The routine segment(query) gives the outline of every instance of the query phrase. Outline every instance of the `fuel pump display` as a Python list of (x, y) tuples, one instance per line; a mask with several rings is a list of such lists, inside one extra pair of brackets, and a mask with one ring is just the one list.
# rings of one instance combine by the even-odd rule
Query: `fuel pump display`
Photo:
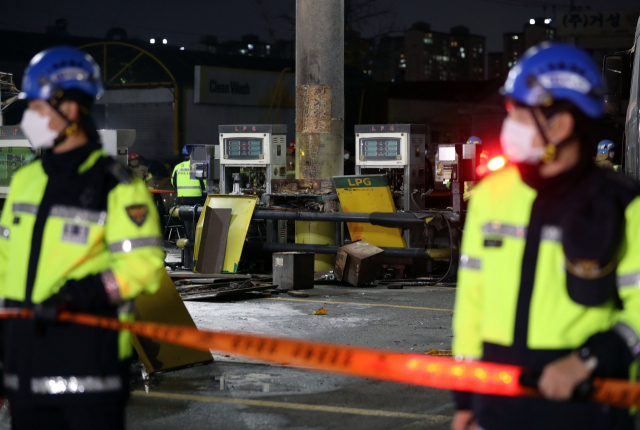
[(286, 125), (228, 125), (219, 127), (219, 139), (222, 155), (220, 161), (220, 188), (221, 194), (252, 194), (259, 195), (271, 193), (271, 180), (276, 179), (286, 179)]

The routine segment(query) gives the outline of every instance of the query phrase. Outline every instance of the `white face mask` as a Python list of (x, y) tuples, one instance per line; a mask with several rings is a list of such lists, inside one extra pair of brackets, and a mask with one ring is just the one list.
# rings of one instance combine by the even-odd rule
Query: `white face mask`
[(51, 116), (43, 115), (31, 109), (27, 109), (24, 113), (20, 126), (25, 135), (31, 144), (33, 148), (50, 148), (54, 146), (54, 140), (58, 137), (60, 132), (49, 129), (49, 124), (51, 120)]
[(344, 159), (347, 160), (350, 158), (350, 154), (348, 153), (346, 154), (344, 154)]
[(530, 125), (526, 125), (507, 117), (503, 123), (500, 139), (502, 150), (506, 157), (511, 161), (518, 163), (525, 163), (534, 164), (540, 162), (545, 152), (545, 147), (534, 147), (533, 143), (538, 131), (537, 127)]

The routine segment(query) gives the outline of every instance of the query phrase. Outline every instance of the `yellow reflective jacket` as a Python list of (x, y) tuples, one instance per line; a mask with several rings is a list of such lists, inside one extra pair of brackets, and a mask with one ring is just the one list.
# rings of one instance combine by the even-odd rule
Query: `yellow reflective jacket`
[(203, 193), (204, 185), (203, 181), (195, 179), (190, 179), (190, 161), (187, 160), (175, 166), (172, 176), (172, 184), (177, 190), (177, 197), (202, 197)]
[[(104, 306), (86, 311), (127, 320), (133, 320), (132, 300), (140, 293), (153, 293), (159, 288), (164, 262), (164, 253), (161, 247), (159, 219), (151, 196), (143, 182), (101, 150), (98, 142), (91, 142), (81, 148), (62, 154), (48, 154), (21, 169), (15, 174), (0, 220), (0, 294), (5, 300), (5, 306), (30, 308), (55, 294), (68, 282), (78, 282), (89, 292), (103, 287), (111, 301)], [(84, 401), (103, 401), (105, 396), (123, 396), (127, 389), (121, 363), (132, 355), (130, 333), (65, 324), (53, 324), (40, 331), (31, 320), (5, 322), (3, 336), (5, 388), (10, 398), (20, 401), (26, 398), (36, 402), (74, 402), (80, 397), (77, 385), (82, 383)], [(74, 377), (76, 391), (62, 389)], [(62, 378), (55, 388), (47, 382), (54, 378)]]
[[(525, 184), (515, 166), (488, 177), (475, 186), (464, 227), (453, 323), (453, 354), (470, 358), (523, 366), (534, 372), (540, 372), (546, 364), (584, 345), (589, 345), (598, 357), (597, 375), (623, 378), (628, 377), (629, 366), (640, 350), (640, 195), (638, 186), (611, 172), (591, 167), (586, 175), (564, 191), (557, 189), (545, 194)], [(597, 280), (580, 290), (567, 288), (567, 260), (563, 245), (563, 226), (570, 226), (573, 209), (588, 199), (608, 195), (620, 211), (622, 220), (607, 220), (623, 224), (623, 235), (615, 261), (617, 267), (610, 277)], [(482, 428), (554, 428), (552, 423), (544, 421), (557, 404), (544, 403), (545, 408), (531, 411), (529, 400), (457, 395), (458, 408), (473, 408)], [(611, 415), (603, 415), (602, 408), (586, 407), (571, 410), (559, 409), (569, 422), (575, 411), (575, 421), (570, 425), (574, 428), (611, 428)], [(599, 238), (594, 234), (593, 243), (597, 246)], [(506, 425), (501, 420), (513, 420)]]

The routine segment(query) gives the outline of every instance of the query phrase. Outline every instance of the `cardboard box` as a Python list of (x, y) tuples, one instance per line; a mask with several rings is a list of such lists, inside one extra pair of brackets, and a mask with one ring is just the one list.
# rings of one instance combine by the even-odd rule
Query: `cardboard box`
[(295, 290), (312, 289), (314, 286), (314, 269), (315, 253), (286, 252), (288, 253), (273, 253), (273, 284), (278, 285), (278, 289)]
[(384, 250), (363, 241), (358, 241), (341, 247), (336, 257), (336, 265), (334, 271), (336, 277), (339, 281), (343, 281), (357, 287), (363, 286), (380, 278), (382, 266), (382, 258)]

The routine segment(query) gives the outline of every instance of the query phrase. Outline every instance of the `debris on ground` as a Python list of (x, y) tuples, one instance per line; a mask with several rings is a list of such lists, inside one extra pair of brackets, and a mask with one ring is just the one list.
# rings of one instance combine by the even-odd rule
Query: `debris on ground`
[(404, 287), (404, 285), (402, 284), (389, 284), (388, 286), (387, 284), (387, 289), (403, 289)]
[(199, 278), (183, 278), (174, 282), (177, 290), (183, 300), (195, 300), (212, 298), (233, 295), (250, 292), (259, 292), (269, 290), (273, 290), (278, 287), (273, 285), (271, 277), (257, 276), (253, 276), (248, 279), (245, 277), (233, 279), (232, 277), (218, 278), (213, 276), (220, 276), (215, 274), (210, 277), (201, 277)]
[(323, 270), (325, 271), (321, 271), (315, 272), (314, 277), (314, 281), (317, 282), (328, 282), (335, 281), (336, 279), (333, 270)]
[(320, 309), (314, 312), (313, 315), (325, 315), (328, 311), (327, 309), (321, 308)]
[(305, 293), (301, 291), (291, 290), (290, 290), (286, 293), (289, 295), (295, 297), (301, 297), (299, 298), (309, 297), (309, 294)]

